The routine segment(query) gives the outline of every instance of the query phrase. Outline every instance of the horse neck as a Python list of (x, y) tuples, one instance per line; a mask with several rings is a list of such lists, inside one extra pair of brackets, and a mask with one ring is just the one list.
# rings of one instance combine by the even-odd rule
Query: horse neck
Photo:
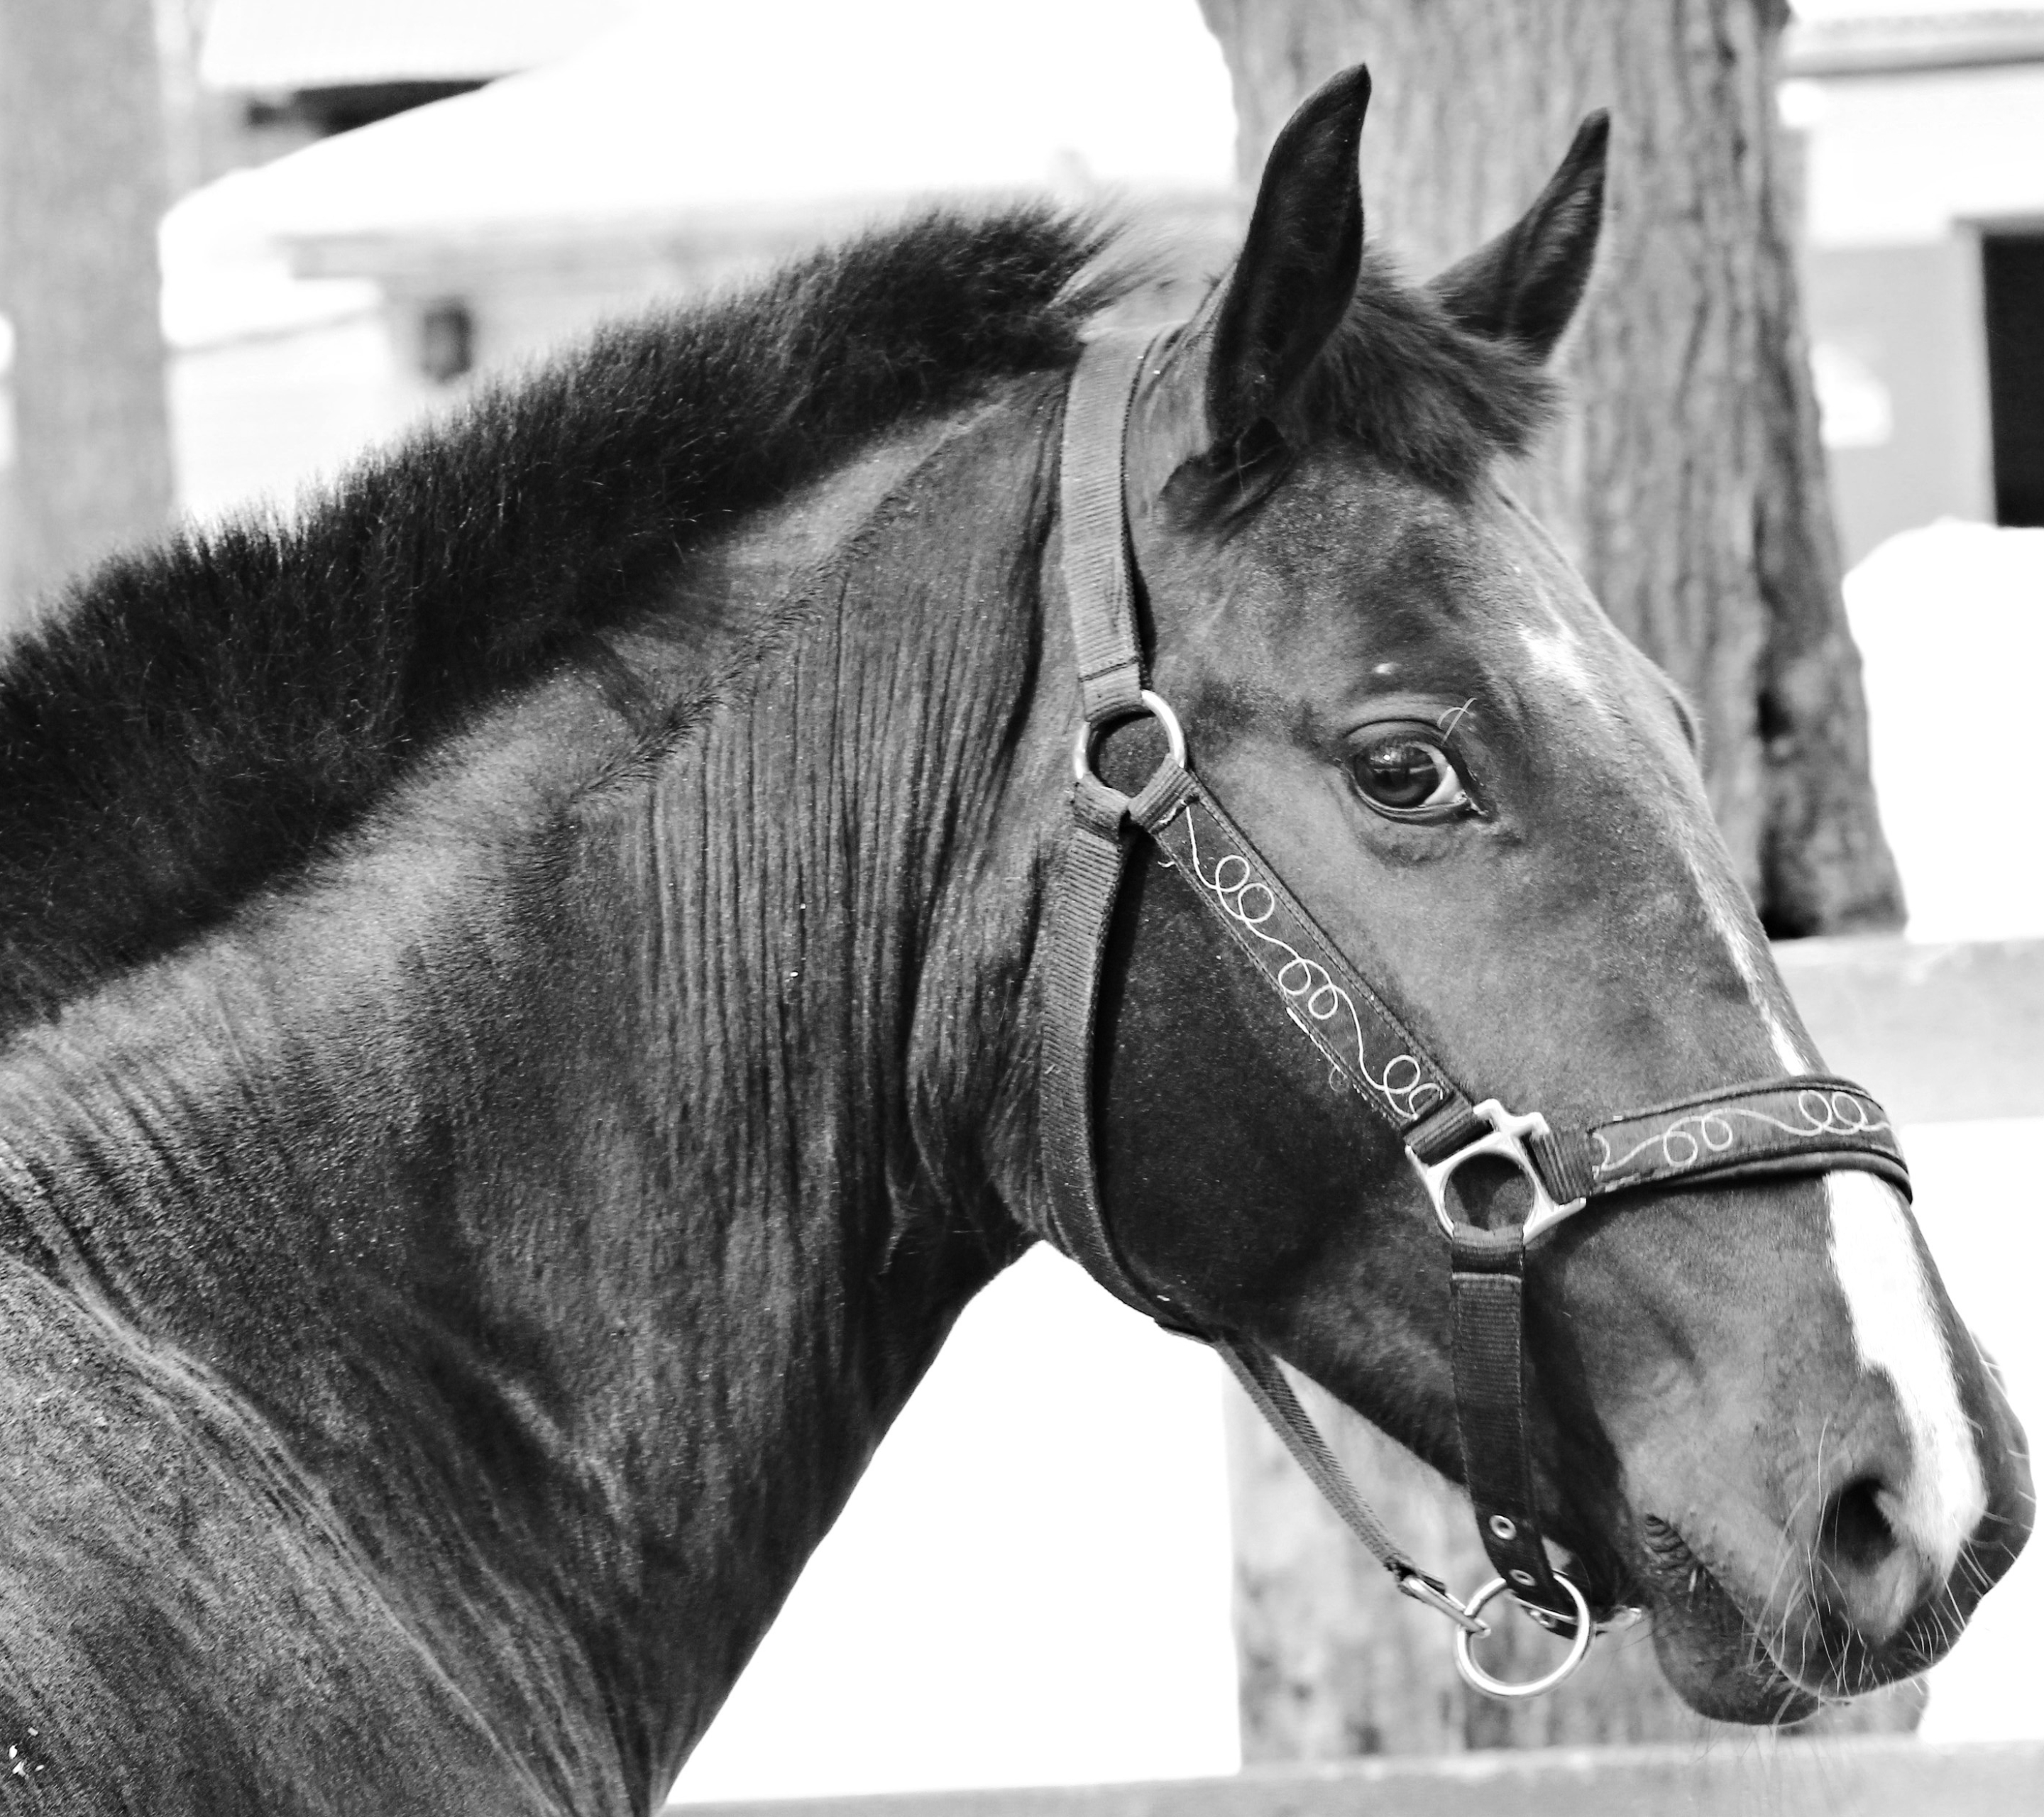
[(307, 894), (242, 918), (183, 960), (113, 989), (14, 1048), (0, 1071), (24, 1222), (16, 1244), (63, 1280), (125, 1347), (159, 1353), (274, 1441), (303, 1507), (329, 1508), (343, 1576), (367, 1573), (494, 1732), (526, 1738), (542, 1711), (548, 1781), (620, 1776), (644, 1796), (701, 1732), (963, 1302), (1016, 1248), (1000, 1204), (1017, 1162), (987, 1134), (1012, 1127), (1015, 902), (970, 860), (997, 804), (1035, 630), (1026, 603), (1039, 434), (994, 422), (997, 459), (967, 438), (949, 446), (802, 588), (748, 602), (743, 678), (674, 713), (687, 733), (591, 790), (590, 773), (628, 751), (613, 703), (569, 681), (502, 715)]

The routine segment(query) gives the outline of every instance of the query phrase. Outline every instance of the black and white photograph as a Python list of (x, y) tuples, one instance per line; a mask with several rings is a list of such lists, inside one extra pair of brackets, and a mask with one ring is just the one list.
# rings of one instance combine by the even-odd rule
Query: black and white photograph
[(2005, 1817), (2044, 1809), (2044, 1581), (2030, 1442), (2044, 1402), (2044, 5), (1915, 0), (0, 0), (0, 1810), (62, 1817)]

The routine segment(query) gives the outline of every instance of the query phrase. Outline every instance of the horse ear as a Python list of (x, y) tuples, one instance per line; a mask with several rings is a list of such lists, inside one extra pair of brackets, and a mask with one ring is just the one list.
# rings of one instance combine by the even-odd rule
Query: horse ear
[(1360, 63), (1334, 77), (1301, 105), (1277, 139), (1266, 166), (1244, 244), (1216, 316), (1207, 383), (1209, 424), (1218, 444), (1231, 443), (1274, 412), (1320, 351), (1353, 300), (1362, 250), (1363, 220), (1358, 159), (1361, 129), (1370, 92), (1369, 71)]
[(1538, 359), (1545, 359), (1566, 328), (1586, 288), (1600, 228), (1609, 125), (1608, 113), (1600, 109), (1585, 117), (1560, 167), (1522, 220), (1489, 244), (1433, 279), (1427, 287), (1454, 320), (1477, 335), (1516, 343)]

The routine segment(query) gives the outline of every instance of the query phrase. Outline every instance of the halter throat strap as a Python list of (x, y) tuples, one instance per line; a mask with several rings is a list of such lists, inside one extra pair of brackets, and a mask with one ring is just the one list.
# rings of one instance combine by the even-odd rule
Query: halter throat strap
[[(1406, 1592), (1458, 1624), (1458, 1661), (1471, 1684), (1497, 1695), (1526, 1695), (1559, 1681), (1589, 1646), (1590, 1613), (1581, 1591), (1554, 1569), (1539, 1529), (1523, 1358), (1523, 1285), (1526, 1249), (1556, 1223), (1600, 1199), (1645, 1186), (1863, 1168), (1908, 1191), (1908, 1173), (1881, 1107), (1857, 1085), (1827, 1077), (1782, 1078), (1735, 1086), (1557, 1131), (1539, 1116), (1466, 1094), (1345, 959), (1190, 768), (1183, 732), (1167, 703), (1145, 689), (1124, 501), (1128, 424), (1138, 383), (1166, 331), (1110, 333), (1088, 344), (1068, 390), (1059, 478), (1062, 558), (1084, 716), (1076, 742), (1071, 816), (1047, 914), (1039, 1089), (1053, 1237), (1109, 1291), (1174, 1332), (1210, 1343), (1331, 1507)], [(1464, 1605), (1404, 1554), (1362, 1497), (1299, 1404), (1274, 1357), (1247, 1335), (1212, 1331), (1135, 1277), (1116, 1244), (1099, 1198), (1093, 1135), (1093, 1053), (1101, 962), (1121, 880), (1143, 841), (1177, 874), (1247, 963), (1259, 973), (1338, 1081), (1400, 1138), (1449, 1242), (1454, 1382), (1466, 1483), (1497, 1580)], [(1466, 1641), (1489, 1630), (1475, 1611), (1507, 1587), (1539, 1620), (1575, 1639), (1566, 1666), (1531, 1685), (1501, 1684), (1473, 1665)], [(1458, 1167), (1485, 1155), (1516, 1166), (1531, 1187), (1532, 1209), (1521, 1226), (1486, 1231), (1458, 1218), (1448, 1189)], [(1103, 783), (1090, 761), (1096, 738), (1112, 724), (1147, 713), (1163, 723), (1170, 753), (1134, 797)]]

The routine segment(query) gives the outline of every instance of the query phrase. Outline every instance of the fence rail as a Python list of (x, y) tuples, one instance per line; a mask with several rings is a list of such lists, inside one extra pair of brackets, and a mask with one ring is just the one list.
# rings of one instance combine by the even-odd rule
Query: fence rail
[(1788, 985), (1830, 1068), (1869, 1085), (1899, 1122), (1906, 1124), (2044, 1115), (2044, 940), (2027, 939), (1935, 944), (1911, 943), (1897, 936), (1779, 942), (1773, 951)]
[(786, 1801), (667, 1806), (663, 1817), (2008, 1817), (2044, 1811), (2044, 1742), (1930, 1745), (1904, 1735), (1613, 1748), (1493, 1751), (1433, 1758), (1374, 1758), (1321, 1765), (1251, 1769), (1228, 1778), (1065, 1788), (964, 1791)]

